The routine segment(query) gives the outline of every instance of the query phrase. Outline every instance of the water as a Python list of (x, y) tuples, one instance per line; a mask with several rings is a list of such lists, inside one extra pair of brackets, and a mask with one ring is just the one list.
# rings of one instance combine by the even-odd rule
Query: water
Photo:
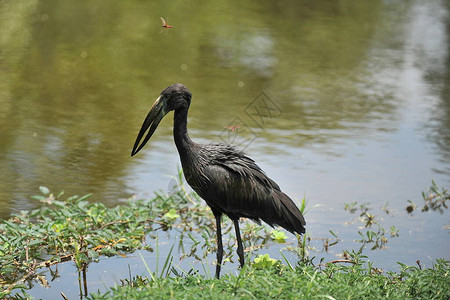
[[(101, 1), (2, 1), (0, 5), (1, 66), (0, 75), (0, 217), (6, 218), (13, 212), (36, 207), (40, 204), (30, 198), (42, 184), (55, 191), (64, 190), (67, 195), (93, 193), (93, 200), (113, 205), (132, 195), (151, 197), (156, 190), (167, 190), (180, 162), (171, 136), (172, 116), (166, 116), (148, 145), (136, 157), (130, 158), (132, 145), (148, 109), (165, 86), (180, 81), (191, 89), (193, 97), (189, 118), (190, 136), (200, 142), (231, 140), (226, 126), (240, 126), (231, 139), (244, 149), (297, 203), (306, 195), (311, 209), (306, 216), (309, 234), (314, 237), (328, 237), (331, 228), (343, 241), (330, 250), (329, 260), (346, 248), (358, 248), (356, 225), (346, 224), (355, 218), (343, 209), (345, 202), (369, 203), (386, 228), (395, 225), (401, 235), (389, 241), (387, 250), (366, 252), (379, 268), (396, 269), (395, 262), (414, 264), (418, 258), (429, 267), (433, 258), (449, 258), (448, 212), (415, 213), (412, 218), (404, 212), (408, 200), (421, 204), (421, 192), (430, 187), (432, 178), (442, 187), (450, 188), (450, 55), (449, 6), (447, 1), (392, 1), (312, 1), (202, 3), (198, 2), (154, 3), (131, 1), (105, 4)], [(117, 262), (127, 260), (108, 258), (108, 278), (127, 278), (127, 268)], [(104, 278), (100, 262), (91, 266), (88, 273), (91, 278)], [(159, 16), (165, 17), (174, 28), (161, 31)], [(393, 214), (385, 215), (379, 209), (387, 203)], [(273, 112), (268, 118), (255, 115), (257, 107), (261, 113)], [(276, 257), (277, 247), (265, 251)], [(115, 280), (98, 279), (107, 286)], [(94, 290), (104, 285), (91, 283)]]

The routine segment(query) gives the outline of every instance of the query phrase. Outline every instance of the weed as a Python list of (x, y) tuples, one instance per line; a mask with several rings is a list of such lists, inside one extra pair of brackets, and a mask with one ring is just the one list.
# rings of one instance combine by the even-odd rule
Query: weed
[[(151, 270), (144, 260), (149, 277), (133, 276), (130, 271), (129, 278), (121, 281), (121, 286), (113, 288), (104, 294), (90, 294), (89, 299), (115, 299), (164, 298), (262, 298), (302, 298), (321, 297), (330, 299), (370, 297), (377, 294), (381, 298), (421, 298), (432, 297), (445, 299), (449, 292), (448, 261), (437, 260), (431, 272), (418, 263), (418, 268), (402, 266), (402, 271), (381, 276), (381, 271), (368, 262), (362, 252), (365, 245), (372, 245), (371, 249), (383, 248), (389, 239), (399, 235), (398, 229), (392, 226), (386, 231), (378, 217), (372, 211), (368, 203), (360, 204), (353, 202), (343, 208), (353, 214), (358, 213), (358, 221), (362, 226), (358, 232), (361, 248), (357, 251), (344, 251), (341, 259), (325, 263), (322, 258), (316, 267), (309, 251), (316, 249), (310, 245), (312, 239), (322, 239), (324, 252), (341, 241), (336, 233), (331, 230), (329, 238), (313, 238), (307, 232), (304, 236), (297, 235), (297, 245), (288, 245), (287, 250), (296, 253), (300, 260), (292, 266), (281, 251), (286, 265), (265, 255), (260, 255), (240, 270), (238, 277), (227, 274), (219, 281), (211, 277), (206, 256), (216, 251), (215, 220), (210, 210), (196, 194), (187, 192), (180, 172), (176, 178), (178, 184), (167, 193), (158, 192), (153, 199), (146, 200), (131, 198), (125, 204), (109, 208), (100, 203), (88, 202), (90, 195), (65, 197), (63, 192), (56, 194), (44, 187), (40, 187), (41, 194), (33, 197), (42, 203), (42, 207), (29, 212), (23, 211), (0, 223), (0, 298), (10, 294), (12, 290), (19, 289), (26, 299), (25, 290), (35, 282), (48, 287), (47, 277), (39, 273), (39, 269), (48, 268), (53, 278), (59, 277), (57, 270), (53, 271), (52, 266), (65, 261), (73, 261), (78, 268), (80, 295), (87, 295), (86, 270), (89, 263), (98, 260), (99, 256), (124, 255), (137, 249), (154, 250), (159, 258), (158, 231), (170, 230), (178, 235), (177, 246), (182, 258), (192, 257), (201, 262), (206, 278), (199, 276), (195, 268), (185, 271), (172, 264), (174, 244), (170, 250), (162, 267), (157, 264), (155, 270)], [(254, 252), (270, 243), (285, 243), (287, 238), (283, 231), (275, 230), (246, 220), (241, 227), (246, 256), (250, 259)], [(435, 196), (425, 201), (428, 208), (444, 209), (449, 196), (446, 190), (439, 191), (433, 182), (432, 192)], [(227, 238), (224, 247), (224, 262), (232, 262), (235, 254), (234, 238)], [(224, 235), (233, 236), (232, 224), (226, 217), (222, 230)], [(307, 199), (303, 198), (300, 207), (303, 213), (307, 212)], [(391, 211), (386, 205), (382, 209), (387, 215)], [(16, 298), (20, 298), (22, 294), (16, 293)]]
[[(104, 293), (99, 292), (89, 295), (88, 299), (164, 299), (168, 298), (177, 299), (281, 299), (311, 299), (315, 298), (334, 299), (448, 299), (450, 291), (449, 261), (437, 260), (431, 269), (423, 269), (402, 265), (399, 273), (391, 272), (384, 274), (377, 271), (371, 263), (365, 261), (366, 257), (357, 252), (349, 251), (348, 255), (351, 263), (347, 264), (335, 263), (326, 264), (325, 267), (315, 267), (311, 265), (300, 264), (295, 267), (284, 265), (280, 262), (266, 264), (262, 267), (255, 263), (248, 265), (241, 269), (237, 276), (226, 274), (219, 280), (212, 278), (205, 278), (194, 274), (181, 277), (167, 277), (156, 282), (139, 278), (134, 279), (139, 285), (138, 289), (128, 284), (115, 287)], [(271, 257), (261, 256), (261, 261), (268, 262), (272, 261)]]
[[(350, 204), (345, 204), (344, 209), (348, 211), (353, 214), (359, 210), (360, 212), (358, 220), (363, 226), (358, 232), (359, 237), (356, 241), (362, 244), (358, 252), (362, 252), (366, 245), (371, 245), (371, 250), (379, 249), (383, 249), (388, 242), (388, 236), (385, 229), (380, 222), (376, 216), (369, 211), (373, 210), (371, 209), (368, 203), (361, 204), (357, 208), (358, 202), (354, 202)], [(393, 238), (399, 236), (399, 230), (395, 226), (391, 226), (389, 233), (390, 233), (389, 237)], [(386, 203), (381, 209), (388, 215), (390, 211), (387, 207)]]
[[(422, 192), (422, 196), (424, 203), (422, 208), (422, 212), (429, 211), (429, 210), (436, 211), (442, 214), (444, 211), (444, 209), (448, 209), (447, 203), (450, 199), (450, 194), (447, 189), (441, 188), (441, 191), (433, 179), (432, 184), (427, 191)], [(411, 213), (418, 207), (411, 200), (408, 200), (409, 205), (406, 207), (407, 213)]]

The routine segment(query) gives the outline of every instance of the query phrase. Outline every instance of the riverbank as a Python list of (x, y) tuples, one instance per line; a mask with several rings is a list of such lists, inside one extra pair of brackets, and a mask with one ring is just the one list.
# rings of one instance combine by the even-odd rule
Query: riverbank
[(249, 267), (245, 267), (236, 276), (228, 275), (222, 276), (219, 280), (195, 275), (160, 278), (154, 275), (144, 278), (135, 278), (123, 281), (123, 285), (116, 287), (105, 293), (91, 294), (88, 299), (227, 299), (449, 299), (450, 293), (449, 263), (439, 259), (431, 269), (420, 270), (419, 266), (414, 267), (402, 266), (402, 271), (397, 273), (380, 274), (368, 264), (360, 261), (361, 257), (355, 256), (349, 266), (338, 263), (333, 263), (315, 267), (302, 265), (293, 268), (277, 262), (270, 266), (258, 267), (256, 263)]
[[(63, 192), (53, 193), (44, 187), (40, 187), (41, 194), (33, 197), (41, 202), (41, 208), (12, 215), (0, 223), (0, 298), (31, 299), (34, 295), (30, 290), (37, 285), (51, 290), (55, 278), (63, 282), (66, 274), (58, 274), (58, 266), (63, 263), (74, 265), (78, 273), (79, 294), (86, 299), (200, 298), (448, 299), (450, 294), (449, 261), (438, 259), (432, 261), (432, 267), (423, 267), (430, 264), (417, 261), (415, 267), (401, 264), (398, 272), (386, 272), (375, 267), (363, 251), (368, 245), (371, 249), (382, 249), (391, 238), (396, 238), (398, 232), (395, 227), (389, 230), (372, 214), (366, 205), (348, 204), (344, 209), (359, 215), (360, 223), (356, 229), (361, 237), (359, 250), (346, 250), (334, 261), (311, 257), (310, 252), (316, 250), (310, 245), (312, 238), (308, 234), (296, 236), (295, 243), (286, 243), (287, 236), (283, 232), (251, 222), (242, 225), (243, 241), (247, 258), (245, 268), (226, 273), (218, 280), (208, 271), (209, 259), (216, 251), (214, 218), (209, 209), (196, 194), (188, 192), (182, 183), (182, 174), (178, 174), (179, 185), (169, 193), (157, 193), (153, 199), (129, 199), (120, 205), (109, 207), (90, 198), (90, 195), (66, 197)], [(139, 265), (146, 265), (147, 275), (136, 275), (128, 269), (120, 270), (115, 285), (103, 286), (103, 290), (97, 293), (98, 286), (91, 286), (86, 278), (89, 266), (105, 257), (125, 257), (139, 249), (144, 250), (138, 253), (141, 255)], [(173, 246), (168, 253), (161, 254), (158, 249), (160, 232), (177, 231), (176, 243), (182, 248), (182, 257), (190, 257), (202, 264), (187, 271), (173, 263)], [(441, 190), (434, 184), (425, 195), (422, 211), (447, 209), (448, 190)], [(283, 259), (272, 259), (267, 253), (256, 257), (257, 250), (276, 244), (286, 245), (286, 252), (295, 253), (295, 263), (288, 260), (280, 250)], [(224, 263), (234, 262), (235, 254), (234, 237), (224, 240)], [(339, 242), (339, 237), (330, 230), (332, 238), (320, 239), (324, 252)], [(146, 260), (140, 253), (148, 251), (165, 260), (159, 267)], [(420, 206), (411, 201), (406, 202), (408, 212), (419, 210)], [(224, 222), (223, 233), (232, 232), (232, 222)], [(298, 206), (306, 214), (309, 208), (304, 198)]]

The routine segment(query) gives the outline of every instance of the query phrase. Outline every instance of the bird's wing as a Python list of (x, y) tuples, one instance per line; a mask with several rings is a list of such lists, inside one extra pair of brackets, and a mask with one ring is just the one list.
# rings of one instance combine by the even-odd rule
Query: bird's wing
[(265, 174), (265, 172), (256, 164), (254, 160), (245, 155), (244, 152), (237, 150), (233, 146), (225, 144), (213, 144), (209, 146), (212, 149), (205, 148), (204, 150), (208, 151), (207, 155), (208, 154), (214, 153), (214, 158), (211, 162), (212, 165), (216, 165), (221, 166), (226, 169), (236, 173), (244, 177), (252, 177), (258, 181), (265, 186), (270, 187), (276, 190), (280, 190), (279, 186)]
[(208, 187), (206, 191), (205, 199), (212, 208), (224, 213), (233, 218), (245, 217), (257, 220), (261, 219), (272, 226), (277, 224), (292, 232), (304, 233), (304, 229), (305, 221), (301, 213), (293, 201), (285, 194), (280, 189), (278, 185), (265, 174), (253, 160), (245, 156), (241, 153), (226, 154), (227, 159), (222, 159), (217, 155), (215, 162), (209, 164), (204, 168), (203, 173), (208, 179)]

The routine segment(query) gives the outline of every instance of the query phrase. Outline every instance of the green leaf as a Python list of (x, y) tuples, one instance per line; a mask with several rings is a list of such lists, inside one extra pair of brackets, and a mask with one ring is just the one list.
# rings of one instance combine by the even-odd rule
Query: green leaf
[(51, 192), (49, 190), (48, 188), (44, 186), (40, 186), (39, 189), (40, 190), (42, 194), (47, 195)]
[(165, 218), (172, 221), (173, 220), (174, 220), (180, 217), (180, 215), (178, 215), (175, 209), (171, 209), (165, 214), (164, 214), (163, 218)]
[(272, 232), (272, 239), (278, 243), (285, 243), (287, 237), (284, 231), (280, 231), (274, 230)]
[(47, 198), (41, 195), (34, 195), (30, 197), (35, 200), (43, 201)]
[(269, 258), (271, 257), (267, 254), (263, 255), (260, 255), (254, 259), (254, 261), (253, 266), (259, 269), (271, 267), (277, 264), (279, 261), (275, 259)]

